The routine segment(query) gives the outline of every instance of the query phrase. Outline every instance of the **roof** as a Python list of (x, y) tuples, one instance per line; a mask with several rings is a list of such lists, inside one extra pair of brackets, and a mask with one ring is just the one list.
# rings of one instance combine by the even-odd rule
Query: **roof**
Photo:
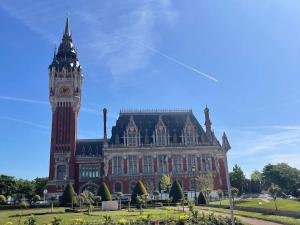
[[(197, 120), (192, 111), (193, 110), (121, 110), (116, 125), (112, 127), (112, 136), (110, 139), (110, 144), (124, 144), (124, 139), (123, 137), (128, 125), (131, 117), (132, 118), (140, 134), (141, 138), (141, 144), (149, 144), (153, 143), (153, 134), (155, 130), (158, 123), (160, 117), (166, 127), (170, 137), (170, 144), (182, 143), (182, 137), (183, 131), (188, 117), (196, 129), (198, 139), (198, 143), (205, 143), (209, 142), (204, 130)], [(145, 143), (145, 137), (147, 136), (148, 143)]]
[(97, 156), (102, 155), (103, 141), (103, 139), (77, 139), (76, 146), (76, 156), (87, 156), (85, 157), (92, 156)]

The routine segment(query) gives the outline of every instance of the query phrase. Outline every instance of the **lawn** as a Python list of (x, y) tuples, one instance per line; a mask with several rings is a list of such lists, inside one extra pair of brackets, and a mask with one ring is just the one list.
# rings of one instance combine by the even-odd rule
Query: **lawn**
[[(273, 200), (260, 199), (256, 198), (247, 198), (249, 199), (244, 199), (236, 200), (235, 203), (236, 206), (240, 206), (251, 207), (260, 208), (275, 209), (275, 208)], [(293, 211), (300, 212), (300, 201), (291, 200), (287, 199), (278, 198), (276, 201), (278, 209), (279, 210)], [(228, 200), (222, 200), (221, 203), (223, 205), (229, 205), (229, 204)], [(219, 200), (214, 202), (210, 202), (213, 204), (220, 204)]]
[[(132, 212), (128, 212), (127, 210), (115, 211), (104, 212), (100, 211), (95, 211), (89, 216), (83, 213), (67, 213), (61, 214), (65, 208), (54, 208), (55, 214), (39, 215), (34, 217), (37, 219), (38, 224), (47, 224), (51, 222), (54, 217), (60, 218), (64, 219), (63, 220), (62, 224), (69, 224), (73, 223), (78, 219), (83, 219), (84, 221), (97, 222), (104, 222), (104, 215), (110, 215), (114, 221), (118, 221), (119, 219), (124, 218), (128, 221), (132, 220), (136, 220), (140, 215), (139, 209)], [(25, 210), (4, 210), (0, 211), (0, 225), (4, 224), (7, 222), (12, 222), (13, 224), (17, 224), (20, 219), (22, 225), (26, 217), (9, 217), (17, 214), (23, 214), (38, 213), (49, 212), (51, 209), (27, 209)], [(158, 219), (175, 218), (179, 218), (179, 216), (188, 213), (184, 213), (178, 208), (174, 208), (162, 207), (164, 208), (150, 209), (145, 209), (143, 213), (144, 217), (150, 214), (152, 218)]]
[[(260, 213), (243, 211), (234, 210), (234, 215), (237, 216), (243, 216), (247, 217), (261, 219), (276, 222), (284, 224), (296, 225), (300, 225), (300, 219), (294, 219), (296, 218), (282, 216), (268, 215)], [(230, 213), (230, 210), (226, 209), (217, 208), (207, 207), (200, 207), (200, 209), (208, 210), (209, 211), (213, 212)]]

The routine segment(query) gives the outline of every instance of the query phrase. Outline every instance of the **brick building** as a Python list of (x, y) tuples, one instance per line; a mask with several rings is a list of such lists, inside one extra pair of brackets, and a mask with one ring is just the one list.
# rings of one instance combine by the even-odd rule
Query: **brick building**
[(207, 173), (212, 174), (214, 181), (214, 189), (226, 189), (226, 152), (231, 148), (224, 132), (222, 139), (222, 144), (218, 141), (211, 127), (211, 123), (208, 107), (204, 109), (204, 120), (205, 130), (200, 124), (191, 110), (154, 110), (132, 111), (121, 111), (115, 125), (113, 125), (110, 138), (108, 137), (106, 127), (106, 118), (107, 110), (103, 109), (104, 137), (100, 139), (77, 139), (77, 119), (80, 108), (82, 89), (82, 69), (78, 59), (76, 49), (73, 45), (68, 18), (67, 20), (63, 37), (58, 49), (54, 54), (52, 62), (49, 67), (49, 92), (52, 109), (52, 128), (50, 154), (50, 163), (48, 189), (49, 194), (60, 195), (68, 182), (73, 183), (78, 193), (87, 189), (96, 193), (101, 181), (106, 181), (112, 193), (121, 192), (129, 194), (137, 181), (142, 179), (149, 192), (157, 189), (162, 174), (170, 174), (173, 180), (178, 180), (185, 191), (194, 191), (194, 178), (200, 174)]

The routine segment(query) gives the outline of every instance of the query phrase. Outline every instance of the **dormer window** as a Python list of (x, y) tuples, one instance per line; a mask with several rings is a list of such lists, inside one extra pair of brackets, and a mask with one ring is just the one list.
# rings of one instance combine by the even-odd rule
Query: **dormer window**
[(192, 122), (191, 121), (189, 116), (188, 115), (184, 129), (184, 143), (187, 145), (192, 145), (196, 143), (196, 130)]
[(168, 139), (167, 129), (164, 123), (163, 122), (162, 118), (160, 115), (158, 122), (156, 126), (155, 133), (155, 141), (156, 145), (161, 146), (166, 146), (167, 144), (167, 137)]
[(134, 121), (132, 116), (131, 115), (130, 120), (128, 126), (126, 130), (125, 135), (126, 143), (125, 141), (126, 146), (131, 147), (139, 146), (138, 145), (139, 139), (138, 130), (136, 125)]

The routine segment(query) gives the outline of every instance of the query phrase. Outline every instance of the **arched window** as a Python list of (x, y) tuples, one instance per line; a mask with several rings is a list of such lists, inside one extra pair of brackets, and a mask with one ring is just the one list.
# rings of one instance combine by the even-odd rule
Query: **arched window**
[(122, 192), (122, 184), (120, 182), (116, 182), (114, 185), (114, 190), (115, 194), (117, 192)]
[(135, 187), (137, 182), (135, 181), (131, 181), (129, 184), (129, 189), (130, 193), (132, 193)]
[(64, 180), (66, 176), (66, 166), (64, 165), (58, 165), (57, 168), (56, 175), (56, 179), (59, 180)]
[(192, 122), (191, 121), (189, 115), (186, 120), (186, 123), (184, 129), (184, 141), (186, 145), (192, 145), (196, 143), (196, 130)]
[(156, 145), (160, 146), (164, 146), (167, 145), (167, 137), (168, 137), (167, 133), (167, 129), (163, 121), (161, 116), (160, 116), (157, 124), (156, 127), (155, 134), (156, 132), (155, 138), (156, 136)]
[(138, 130), (133, 118), (133, 116), (131, 116), (130, 119), (129, 123), (126, 130), (125, 135), (127, 146), (132, 147), (134, 147), (138, 145)]

